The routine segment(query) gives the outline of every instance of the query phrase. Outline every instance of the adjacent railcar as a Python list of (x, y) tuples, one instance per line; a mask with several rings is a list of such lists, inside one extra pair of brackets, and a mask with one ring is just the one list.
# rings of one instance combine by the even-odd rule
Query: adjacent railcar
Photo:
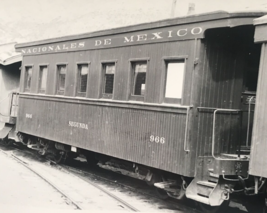
[(254, 30), (253, 19), (260, 17), (264, 13), (229, 13), (221, 11), (212, 13), (173, 19), (92, 33), (15, 45), (16, 49), (23, 54), (19, 107), (16, 129), (22, 142), (44, 154), (49, 151), (56, 154), (55, 149), (63, 153), (82, 152), (91, 162), (98, 160), (100, 166), (136, 176), (165, 191), (168, 195), (179, 199), (185, 194), (189, 198), (209, 206), (219, 206), (239, 187), (237, 179), (242, 183), (247, 181), (249, 160), (249, 153), (251, 133), (260, 54), (260, 45), (253, 42)]
[(259, 177), (263, 177), (267, 178), (267, 172), (266, 168), (267, 164), (266, 158), (263, 157), (266, 155), (267, 147), (267, 135), (266, 131), (267, 125), (267, 117), (266, 113), (267, 107), (267, 92), (266, 94), (267, 84), (266, 80), (267, 78), (267, 15), (262, 17), (254, 20), (256, 26), (255, 35), (255, 42), (260, 43), (262, 47), (261, 50), (261, 54), (259, 74), (259, 79), (258, 83), (256, 105), (255, 110), (254, 125), (252, 139), (252, 145), (250, 165), (249, 170), (250, 174)]
[[(7, 138), (8, 133), (11, 139), (15, 134), (13, 126), (16, 122), (16, 120), (18, 105), (17, 101), (18, 99), (18, 94), (20, 82), (20, 69), (22, 59), (21, 55), (15, 52), (15, 43), (4, 44), (0, 45), (0, 130), (0, 143), (7, 145), (11, 144), (12, 140)], [(9, 131), (13, 128), (12, 132)]]

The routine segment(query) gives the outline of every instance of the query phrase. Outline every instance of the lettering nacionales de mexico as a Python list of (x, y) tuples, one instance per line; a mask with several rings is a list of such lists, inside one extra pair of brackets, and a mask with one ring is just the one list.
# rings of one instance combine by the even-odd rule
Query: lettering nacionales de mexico
[(89, 38), (74, 42), (59, 42), (54, 44), (50, 44), (25, 48), (21, 49), (22, 54), (34, 54), (60, 52), (64, 52), (81, 50), (92, 49), (113, 47), (131, 45), (135, 44), (148, 43), (168, 41), (182, 40), (187, 39), (193, 39), (202, 35), (204, 30), (200, 27), (187, 28), (180, 26), (176, 27), (171, 27), (163, 28), (160, 30), (150, 30), (139, 32), (128, 33), (118, 34), (107, 36), (101, 36), (97, 38)]
[(21, 52), (24, 54), (38, 53), (45, 52), (55, 52), (65, 50), (73, 50), (79, 48), (83, 48), (85, 46), (85, 42), (80, 42), (78, 43), (69, 43), (63, 44), (51, 45), (39, 47), (35, 47), (26, 49), (22, 49)]

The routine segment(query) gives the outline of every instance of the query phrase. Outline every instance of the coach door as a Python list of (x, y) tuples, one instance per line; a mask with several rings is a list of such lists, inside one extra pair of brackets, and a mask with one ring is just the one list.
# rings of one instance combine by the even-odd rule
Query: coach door
[(249, 56), (248, 54), (247, 66), (245, 69), (243, 88), (243, 92), (241, 98), (242, 123), (241, 130), (242, 128), (241, 143), (241, 154), (249, 154), (250, 150), (252, 135), (253, 124), (255, 107), (256, 95), (257, 85), (258, 79), (258, 75), (260, 56), (260, 45), (254, 44), (250, 49)]
[(241, 103), (242, 119), (241, 130), (242, 128), (241, 145), (241, 154), (249, 154), (251, 143), (252, 132), (254, 115), (255, 105), (256, 96), (256, 92), (250, 91), (246, 91), (242, 93)]

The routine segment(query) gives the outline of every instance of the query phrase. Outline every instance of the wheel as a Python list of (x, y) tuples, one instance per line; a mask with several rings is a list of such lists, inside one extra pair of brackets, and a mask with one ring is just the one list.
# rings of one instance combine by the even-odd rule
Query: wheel
[(174, 193), (167, 192), (167, 193), (169, 196), (170, 197), (174, 198), (178, 200), (183, 200), (187, 197), (185, 195), (185, 191), (182, 187), (177, 195), (177, 193), (174, 194)]
[(67, 158), (72, 159), (74, 159), (78, 157), (79, 155), (79, 154), (72, 152), (67, 152)]
[(77, 158), (79, 155), (76, 153), (71, 152), (67, 152), (65, 158), (64, 162), (65, 164), (69, 164), (69, 165), (73, 163), (75, 158)]
[(155, 189), (157, 196), (161, 199), (165, 200), (169, 198), (169, 196), (165, 190), (161, 189), (155, 187)]
[(15, 142), (14, 144), (17, 148), (21, 149), (25, 149), (25, 145), (24, 145), (20, 142)]
[(7, 147), (11, 145), (13, 142), (11, 139), (5, 138), (1, 141), (1, 142), (3, 146)]
[[(157, 187), (153, 186), (155, 190), (157, 196), (161, 199), (165, 200), (169, 198), (169, 196), (167, 192), (165, 190), (158, 188)], [(153, 185), (154, 185), (154, 183), (162, 182), (166, 179), (160, 174), (154, 173), (152, 177), (153, 179), (153, 183), (152, 181)]]
[(228, 201), (224, 201), (220, 206), (212, 206), (198, 202), (197, 203), (197, 204), (200, 208), (203, 213), (214, 213), (225, 212), (225, 210), (229, 205), (230, 200), (226, 200)]
[(50, 153), (45, 156), (46, 159), (51, 161), (57, 164), (63, 163), (65, 159), (64, 159), (63, 155), (58, 154), (54, 154)]
[(95, 155), (86, 155), (87, 164), (90, 166), (96, 166), (99, 161), (93, 156)]

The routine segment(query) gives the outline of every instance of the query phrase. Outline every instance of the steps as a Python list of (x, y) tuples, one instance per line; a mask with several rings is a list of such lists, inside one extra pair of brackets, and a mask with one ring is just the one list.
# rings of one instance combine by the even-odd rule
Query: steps
[(196, 201), (204, 204), (210, 205), (209, 198), (204, 197), (197, 195), (193, 195), (189, 197), (186, 195), (187, 197), (188, 198)]
[(208, 180), (198, 180), (196, 183), (197, 191), (197, 195), (202, 197), (209, 198), (213, 191), (216, 187), (218, 184), (219, 179), (219, 175), (212, 173), (214, 172), (209, 172)]
[(208, 198), (212, 192), (214, 188), (215, 188), (217, 184), (212, 182), (204, 181), (198, 181), (197, 184), (197, 194)]
[(225, 194), (225, 190), (223, 181), (220, 181), (219, 177), (220, 176), (211, 172), (210, 171), (209, 175), (206, 180), (203, 180), (196, 178), (190, 183), (186, 190), (186, 197), (205, 204), (212, 206), (217, 206), (222, 205), (223, 201), (227, 199), (227, 195), (223, 195)]

